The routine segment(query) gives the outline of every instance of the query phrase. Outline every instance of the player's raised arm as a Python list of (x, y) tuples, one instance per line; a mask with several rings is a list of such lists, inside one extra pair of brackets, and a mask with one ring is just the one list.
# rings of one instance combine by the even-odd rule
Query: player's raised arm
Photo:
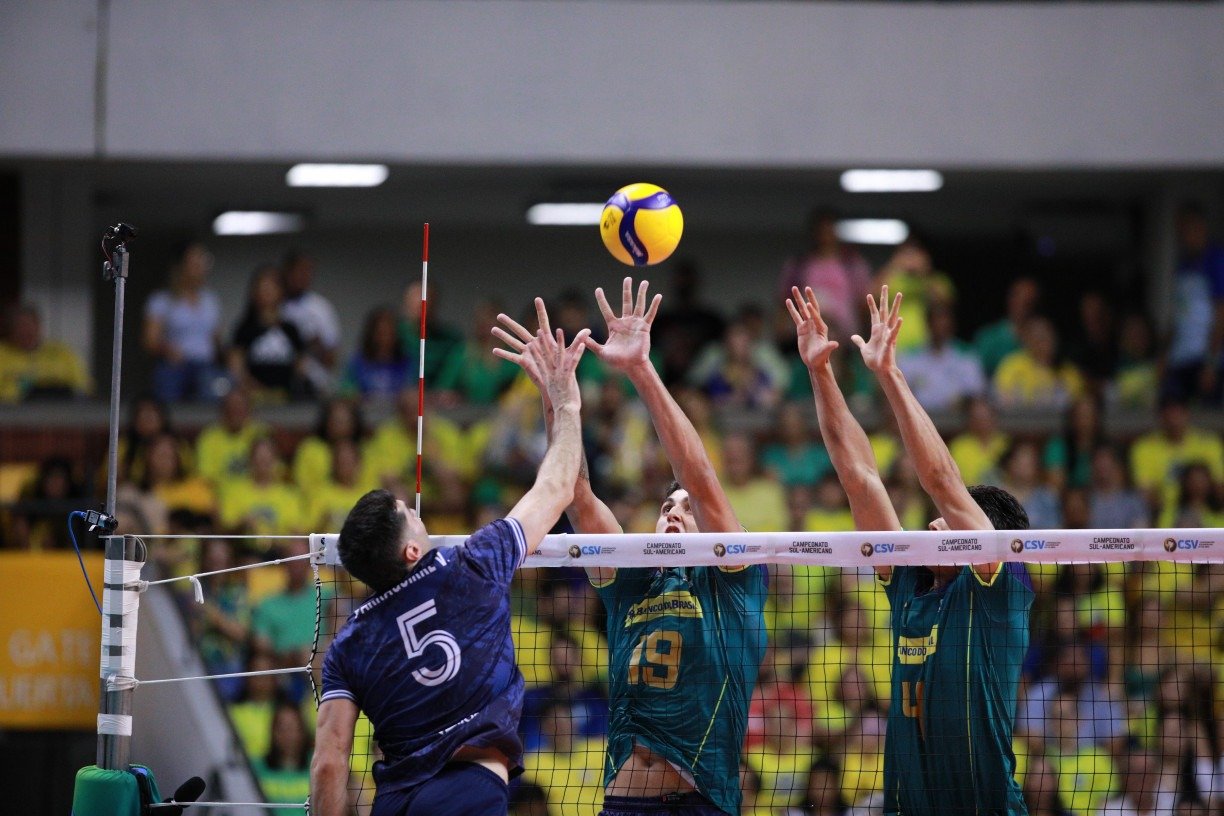
[(603, 345), (589, 338), (585, 343), (606, 365), (628, 376), (650, 414), (657, 434), (680, 484), (687, 490), (698, 529), (708, 532), (740, 532), (742, 528), (721, 486), (696, 429), (666, 388), (649, 359), (651, 325), (657, 314), (662, 297), (656, 294), (647, 307), (648, 282), (643, 280), (639, 285), (635, 302), (632, 278), (623, 280), (621, 317), (617, 317), (610, 307), (602, 289), (596, 289), (596, 299), (608, 326), (608, 340)]
[[(860, 530), (892, 531), (901, 529), (897, 515), (881, 478), (868, 437), (852, 414), (836, 381), (830, 361), (832, 352), (840, 345), (828, 338), (828, 329), (821, 315), (818, 302), (810, 286), (802, 296), (796, 286), (785, 303), (797, 328), (798, 350), (810, 376), (821, 435), (841, 484), (846, 491), (856, 528)], [(886, 580), (891, 573), (891, 566), (875, 568)]]
[[(496, 319), (506, 327), (493, 327), (492, 333), (511, 350), (495, 348), (493, 353), (521, 366), (541, 393), (548, 440), (553, 440), (555, 422), (554, 409), (543, 381), (543, 376), (533, 358), (526, 353), (527, 345), (542, 342), (539, 337), (535, 337), (523, 326), (505, 314), (499, 314)], [(595, 495), (591, 487), (587, 462), (584, 454), (582, 454), (572, 501), (565, 511), (575, 530), (582, 533), (613, 534), (623, 532), (610, 508)], [(535, 304), (541, 335), (551, 336), (550, 322), (543, 300), (536, 297)], [(607, 581), (611, 576), (604, 573), (610, 568), (588, 568), (587, 572), (598, 582)]]
[[(994, 529), (991, 520), (968, 492), (957, 466), (933, 422), (914, 396), (896, 362), (895, 356), (896, 340), (902, 321), (898, 309), (903, 295), (899, 291), (890, 305), (888, 298), (888, 286), (881, 289), (881, 299), (878, 305), (872, 295), (868, 294), (868, 305), (872, 320), (872, 331), (868, 342), (858, 335), (851, 337), (861, 350), (865, 364), (874, 372), (895, 415), (904, 445), (913, 462), (922, 487), (936, 506), (949, 529), (984, 530)], [(994, 575), (998, 564), (978, 564), (973, 567), (982, 576)]]
[(589, 331), (583, 329), (566, 348), (561, 330), (554, 335), (537, 332), (536, 341), (526, 344), (521, 352), (515, 353), (498, 348), (494, 350), (498, 356), (518, 362), (524, 359), (536, 370), (543, 387), (542, 391), (553, 408), (553, 421), (548, 448), (532, 487), (508, 514), (522, 525), (528, 554), (537, 549), (543, 537), (574, 498), (575, 485), (583, 456), (580, 422), (581, 397), (575, 374), (577, 364), (584, 351)]
[(339, 698), (324, 701), (319, 707), (316, 731), (316, 743), (310, 769), (310, 802), (312, 812), (321, 816), (345, 816), (349, 813), (348, 792), (350, 761), (355, 726), (359, 712), (357, 705), (349, 699)]

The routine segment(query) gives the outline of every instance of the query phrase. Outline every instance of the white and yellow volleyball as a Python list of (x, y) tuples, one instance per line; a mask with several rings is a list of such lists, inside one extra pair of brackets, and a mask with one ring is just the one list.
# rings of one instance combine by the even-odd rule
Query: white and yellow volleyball
[(683, 230), (683, 215), (678, 205), (667, 191), (656, 185), (645, 183), (634, 183), (621, 188), (607, 202), (601, 216), (600, 231), (605, 246), (616, 259), (630, 266), (644, 266), (656, 264), (668, 258), (678, 246)]

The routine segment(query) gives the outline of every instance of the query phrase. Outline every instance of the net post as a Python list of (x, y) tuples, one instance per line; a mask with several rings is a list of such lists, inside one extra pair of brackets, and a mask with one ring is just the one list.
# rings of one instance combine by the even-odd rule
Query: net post
[(136, 632), (140, 590), (136, 584), (145, 558), (145, 550), (136, 537), (126, 535), (106, 539), (104, 571), (103, 605), (100, 672), (101, 682), (96, 763), (98, 767), (107, 770), (125, 770), (129, 765), (134, 687), (132, 683), (124, 683), (112, 688), (111, 680), (118, 677), (135, 677)]

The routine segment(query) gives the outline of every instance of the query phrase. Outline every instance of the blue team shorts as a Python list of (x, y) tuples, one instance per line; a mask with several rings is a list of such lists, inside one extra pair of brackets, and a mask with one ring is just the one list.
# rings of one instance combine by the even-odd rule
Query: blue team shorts
[(653, 797), (639, 797), (605, 796), (603, 809), (598, 816), (659, 816), (663, 814), (670, 816), (726, 816), (726, 812), (717, 807), (704, 796), (696, 792), (676, 793)]
[(437, 774), (427, 781), (403, 790), (377, 794), (370, 816), (505, 816), (508, 811), (508, 787), (496, 773), (478, 764), (467, 762), (453, 762), (448, 764)]

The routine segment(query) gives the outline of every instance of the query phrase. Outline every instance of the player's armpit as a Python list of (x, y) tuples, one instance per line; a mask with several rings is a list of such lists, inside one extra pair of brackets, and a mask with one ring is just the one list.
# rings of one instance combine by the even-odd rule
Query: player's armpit
[(312, 812), (321, 816), (344, 816), (348, 811), (348, 796), (349, 764), (354, 735), (354, 731), (359, 712), (357, 705), (346, 698), (334, 698), (323, 702), (319, 707), (316, 734), (316, 743), (310, 771), (311, 791), (310, 797)]

